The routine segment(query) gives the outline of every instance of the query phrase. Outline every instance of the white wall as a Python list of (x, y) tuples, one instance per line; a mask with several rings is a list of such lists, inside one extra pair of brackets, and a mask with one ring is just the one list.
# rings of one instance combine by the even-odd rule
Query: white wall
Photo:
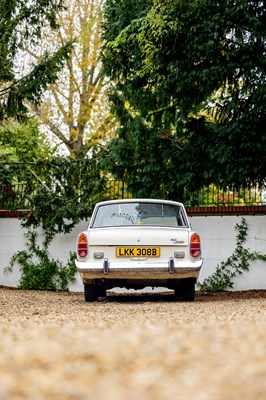
[[(25, 238), (24, 237), (26, 230), (22, 228), (19, 220), (15, 218), (0, 218), (0, 285), (4, 286), (17, 287), (21, 276), (18, 265), (14, 265), (12, 273), (5, 272), (5, 269), (8, 265), (10, 259), (15, 252), (24, 249)], [(61, 235), (57, 235), (53, 241), (49, 249), (51, 257), (55, 259), (58, 259), (64, 263), (69, 257), (70, 251), (75, 251), (76, 240), (77, 234), (86, 228), (88, 224), (87, 222), (82, 222), (75, 227), (69, 234)], [(78, 273), (76, 276), (76, 283), (68, 285), (71, 291), (83, 291), (83, 285)], [(41, 233), (41, 230), (37, 231)]]
[[(237, 232), (234, 225), (241, 222), (242, 216), (209, 216), (207, 217), (190, 217), (192, 227), (200, 233), (201, 237), (203, 253), (204, 263), (199, 280), (201, 281), (213, 273), (217, 265), (222, 261), (224, 261), (233, 254), (236, 244), (236, 238)], [(247, 241), (244, 243), (244, 247), (250, 250), (251, 252), (256, 251), (266, 255), (266, 215), (258, 215), (256, 216), (248, 215), (244, 217), (247, 223), (248, 227)], [(239, 277), (234, 282), (234, 290), (266, 289), (266, 262), (256, 260), (250, 264), (250, 270)]]
[[(219, 263), (227, 259), (234, 251), (236, 243), (236, 234), (235, 225), (241, 221), (241, 216), (195, 216), (190, 218), (193, 229), (200, 233), (202, 244), (204, 263), (200, 276), (200, 281), (212, 274)], [(17, 250), (23, 250), (25, 239), (23, 235), (25, 232), (20, 225), (20, 221), (15, 218), (0, 218), (0, 285), (15, 287), (19, 284), (20, 274), (19, 267), (15, 266), (12, 273), (4, 273), (4, 269), (8, 266), (11, 257)], [(251, 216), (244, 216), (248, 225), (248, 237), (244, 246), (252, 251), (256, 251), (266, 254), (266, 215)], [(266, 289), (266, 262), (260, 261), (254, 261), (251, 266), (250, 271), (241, 276), (235, 280), (234, 290)], [(65, 262), (68, 258), (70, 251), (75, 251), (75, 246), (77, 234), (88, 226), (86, 222), (82, 222), (76, 226), (70, 234), (62, 235), (58, 235), (51, 244), (50, 251), (51, 257)], [(83, 291), (83, 285), (77, 273), (77, 282), (68, 286), (71, 291)]]

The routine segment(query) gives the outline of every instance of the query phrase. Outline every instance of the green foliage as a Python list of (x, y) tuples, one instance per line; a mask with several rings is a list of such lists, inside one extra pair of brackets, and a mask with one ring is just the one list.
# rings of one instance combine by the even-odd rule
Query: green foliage
[[(187, 187), (193, 190), (211, 183), (238, 187), (253, 184), (264, 185), (266, 173), (265, 153), (266, 139), (266, 101), (265, 26), (266, 10), (265, 3), (252, 0), (213, 2), (209, 0), (190, 1), (176, 0), (167, 3), (159, 0), (136, 2), (127, 1), (126, 5), (131, 5), (132, 13), (128, 13), (124, 1), (106, 0), (104, 34), (106, 41), (103, 51), (103, 60), (106, 73), (114, 82), (110, 95), (113, 105), (113, 110), (121, 124), (117, 139), (111, 144), (110, 168), (132, 181), (136, 180), (143, 189), (154, 184), (163, 188), (159, 193), (165, 193), (164, 184), (168, 186), (167, 192), (174, 193), (176, 188), (180, 191), (185, 182)], [(146, 150), (145, 167), (138, 168)], [(148, 146), (147, 139), (150, 135), (150, 141), (155, 141), (154, 147)], [(157, 173), (153, 173), (155, 161), (159, 165)], [(123, 161), (123, 154), (130, 155)], [(163, 142), (163, 151), (159, 148)], [(167, 175), (164, 171), (167, 164)]]
[(27, 110), (25, 104), (25, 100), (37, 103), (40, 101), (41, 95), (48, 85), (56, 81), (58, 73), (71, 50), (71, 44), (67, 43), (63, 45), (52, 54), (44, 53), (38, 63), (35, 66), (27, 65), (27, 72), (18, 74), (21, 68), (20, 61), (23, 56), (22, 52), (23, 44), (28, 43), (37, 44), (41, 37), (42, 29), (45, 24), (49, 24), (54, 30), (57, 26), (56, 19), (57, 12), (63, 7), (63, 0), (33, 0), (29, 2), (18, 0), (10, 1), (2, 0), (0, 7), (0, 121), (9, 117), (22, 118), (25, 116)]
[(13, 255), (10, 261), (10, 264), (6, 271), (11, 272), (16, 262), (20, 265), (21, 277), (19, 287), (20, 289), (33, 290), (67, 290), (68, 282), (75, 282), (75, 274), (76, 270), (74, 262), (75, 257), (75, 253), (71, 253), (68, 261), (65, 266), (58, 260), (50, 259), (48, 249), (48, 243), (42, 243), (42, 245), (38, 245), (37, 241), (38, 237), (37, 232), (29, 229), (25, 236), (26, 236), (26, 250), (20, 251)]
[(84, 218), (87, 218), (97, 201), (104, 199), (105, 187), (105, 180), (102, 176), (99, 160), (99, 153), (96, 151), (89, 156), (80, 154), (77, 158), (65, 157), (56, 157), (34, 163), (28, 163), (0, 164), (0, 182), (5, 185), (15, 183), (25, 183), (23, 195), (24, 200), (28, 202), (29, 213), (22, 221), (23, 226), (28, 227), (40, 227), (45, 231), (48, 236), (53, 236), (57, 233), (64, 232), (69, 232), (75, 224)]
[(72, 47), (72, 44), (68, 43), (51, 55), (45, 53), (41, 61), (33, 67), (31, 71), (25, 76), (14, 84), (0, 91), (0, 96), (2, 97), (2, 101), (0, 104), (0, 120), (12, 117), (19, 119), (23, 119), (27, 111), (27, 107), (25, 105), (25, 100), (36, 104), (40, 103), (42, 93), (48, 88), (48, 85), (55, 82), (58, 76), (58, 72), (62, 69), (65, 61), (68, 57)]
[(177, 166), (179, 162), (178, 158), (179, 150), (178, 144), (174, 138), (168, 136), (167, 132), (164, 134), (160, 134), (144, 125), (140, 118), (131, 118), (119, 130), (119, 136), (113, 140), (108, 148), (107, 155), (103, 161), (103, 165), (105, 169), (112, 172), (116, 179), (126, 181), (128, 190), (136, 197), (173, 198), (183, 199), (183, 191), (184, 181), (179, 181), (176, 169), (172, 169), (171, 162), (174, 158)]
[(217, 267), (214, 273), (209, 277), (205, 279), (202, 283), (198, 283), (199, 288), (204, 291), (211, 292), (219, 291), (224, 290), (229, 288), (233, 288), (234, 283), (234, 279), (245, 272), (249, 271), (250, 266), (250, 262), (256, 260), (261, 260), (266, 262), (266, 255), (261, 254), (258, 252), (252, 252), (248, 249), (243, 246), (245, 242), (247, 237), (248, 227), (245, 219), (243, 217), (240, 224), (236, 224), (235, 228), (237, 231), (237, 240), (236, 247), (234, 252), (227, 260), (222, 262)]
[[(56, 290), (65, 290), (68, 282), (73, 280), (75, 268), (73, 263), (74, 255), (70, 255), (69, 261), (65, 267), (58, 260), (50, 259), (48, 249), (53, 239), (57, 233), (68, 233), (80, 220), (88, 218), (96, 202), (104, 199), (105, 182), (101, 175), (100, 166), (98, 162), (98, 153), (89, 156), (80, 155), (75, 159), (68, 157), (55, 157), (48, 161), (31, 164), (29, 169), (27, 164), (12, 164), (0, 165), (0, 179), (6, 183), (16, 180), (20, 182), (22, 180), (27, 183), (23, 196), (28, 199), (29, 213), (23, 217), (21, 223), (28, 231), (27, 236), (26, 250), (20, 251), (13, 256), (9, 270), (11, 272), (15, 262), (19, 263), (22, 274), (20, 287), (25, 289)], [(36, 227), (43, 230), (41, 247), (37, 243)]]
[(46, 137), (39, 129), (39, 122), (35, 119), (29, 119), (24, 123), (11, 122), (0, 127), (0, 148), (3, 152), (3, 156), (0, 158), (4, 161), (23, 162), (35, 162), (41, 159), (47, 160), (52, 157), (56, 149), (51, 146)]
[(38, 183), (33, 192), (32, 188), (29, 194), (30, 208), (30, 214), (23, 220), (23, 226), (32, 226), (36, 227), (41, 226), (48, 237), (52, 237), (57, 233), (63, 232), (66, 233), (71, 231), (75, 224), (90, 214), (96, 202), (104, 197), (103, 193), (105, 188), (104, 180), (101, 176), (97, 158), (97, 154), (93, 157), (81, 156), (74, 159), (70, 157), (57, 157), (48, 163), (39, 164), (40, 169), (35, 170), (42, 178), (42, 184)]

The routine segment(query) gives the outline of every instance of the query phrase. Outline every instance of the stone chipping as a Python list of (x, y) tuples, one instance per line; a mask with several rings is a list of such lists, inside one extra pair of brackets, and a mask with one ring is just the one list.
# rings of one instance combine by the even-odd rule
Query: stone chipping
[(226, 292), (211, 294), (197, 292), (195, 302), (188, 303), (176, 301), (171, 293), (129, 293), (119, 294), (108, 291), (108, 296), (95, 303), (85, 303), (83, 293), (27, 291), (1, 287), (0, 295), (0, 399), (20, 400), (24, 399), (37, 400), (52, 399), (67, 400), (87, 400), (91, 399), (130, 400), (142, 399), (153, 400), (183, 399), (198, 400), (264, 400), (266, 392), (266, 291)]

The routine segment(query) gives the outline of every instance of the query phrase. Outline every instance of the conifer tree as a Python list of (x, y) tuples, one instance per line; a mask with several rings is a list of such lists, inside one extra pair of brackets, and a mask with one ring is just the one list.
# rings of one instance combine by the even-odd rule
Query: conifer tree
[[(63, 6), (63, 0), (33, 0), (29, 1), (19, 0), (1, 0), (0, 7), (0, 122), (10, 117), (21, 119), (25, 116), (27, 109), (25, 105), (26, 100), (36, 103), (40, 102), (41, 96), (47, 85), (55, 81), (57, 77), (58, 72), (62, 67), (65, 60), (68, 56), (71, 49), (71, 43), (65, 43), (59, 47), (54, 49), (52, 53), (44, 51), (38, 63), (32, 65), (28, 63), (23, 54), (22, 49), (26, 41), (35, 44), (40, 43), (43, 25), (47, 24), (53, 29), (57, 29), (57, 15)], [(22, 69), (22, 65), (26, 63), (26, 68)]]
[(106, 42), (103, 53), (105, 70), (114, 83), (112, 94), (113, 107), (121, 123), (117, 139), (111, 143), (109, 160), (114, 172), (126, 176), (136, 194), (174, 196), (179, 185), (194, 190), (206, 184), (213, 183), (233, 186), (264, 185), (266, 172), (266, 1), (250, 0), (226, 0), (222, 1), (200, 0), (173, 0), (169, 1), (157, 0), (106, 0), (104, 34)]

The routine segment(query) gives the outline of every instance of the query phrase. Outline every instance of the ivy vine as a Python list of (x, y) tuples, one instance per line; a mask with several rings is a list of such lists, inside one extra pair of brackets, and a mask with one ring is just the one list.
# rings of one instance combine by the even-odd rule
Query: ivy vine
[(250, 262), (256, 260), (261, 260), (266, 262), (266, 255), (255, 251), (253, 252), (243, 246), (247, 239), (248, 227), (245, 218), (242, 218), (240, 223), (235, 225), (235, 229), (237, 232), (237, 238), (236, 247), (234, 253), (226, 260), (217, 265), (215, 272), (201, 283), (197, 283), (200, 290), (210, 292), (221, 291), (229, 288), (233, 288), (234, 282), (234, 278), (248, 271), (250, 267)]
[(76, 270), (74, 265), (75, 253), (71, 252), (68, 260), (65, 266), (61, 261), (49, 257), (48, 247), (50, 242), (46, 237), (41, 244), (37, 244), (39, 236), (35, 230), (28, 229), (27, 233), (25, 235), (26, 239), (25, 250), (19, 251), (13, 255), (8, 266), (5, 270), (7, 272), (12, 272), (15, 263), (19, 263), (21, 274), (21, 279), (17, 288), (29, 290), (67, 290), (68, 282), (75, 282), (75, 274)]
[[(69, 283), (75, 281), (76, 268), (74, 263), (75, 253), (69, 253), (69, 257), (65, 265), (60, 261), (50, 258), (49, 247), (56, 234), (62, 234), (69, 233), (76, 224), (90, 215), (95, 203), (104, 199), (105, 181), (102, 177), (97, 155), (91, 154), (89, 158), (86, 154), (73, 159), (69, 157), (57, 157), (49, 161), (31, 164), (5, 165), (0, 166), (0, 176), (6, 176), (8, 171), (9, 183), (16, 182), (27, 183), (23, 196), (27, 199), (29, 211), (21, 220), (21, 226), (27, 230), (25, 235), (26, 241), (24, 250), (16, 252), (12, 257), (9, 264), (5, 271), (12, 272), (15, 264), (19, 265), (21, 275), (18, 288), (32, 290), (66, 290)], [(42, 229), (42, 234), (38, 234), (38, 229)]]

